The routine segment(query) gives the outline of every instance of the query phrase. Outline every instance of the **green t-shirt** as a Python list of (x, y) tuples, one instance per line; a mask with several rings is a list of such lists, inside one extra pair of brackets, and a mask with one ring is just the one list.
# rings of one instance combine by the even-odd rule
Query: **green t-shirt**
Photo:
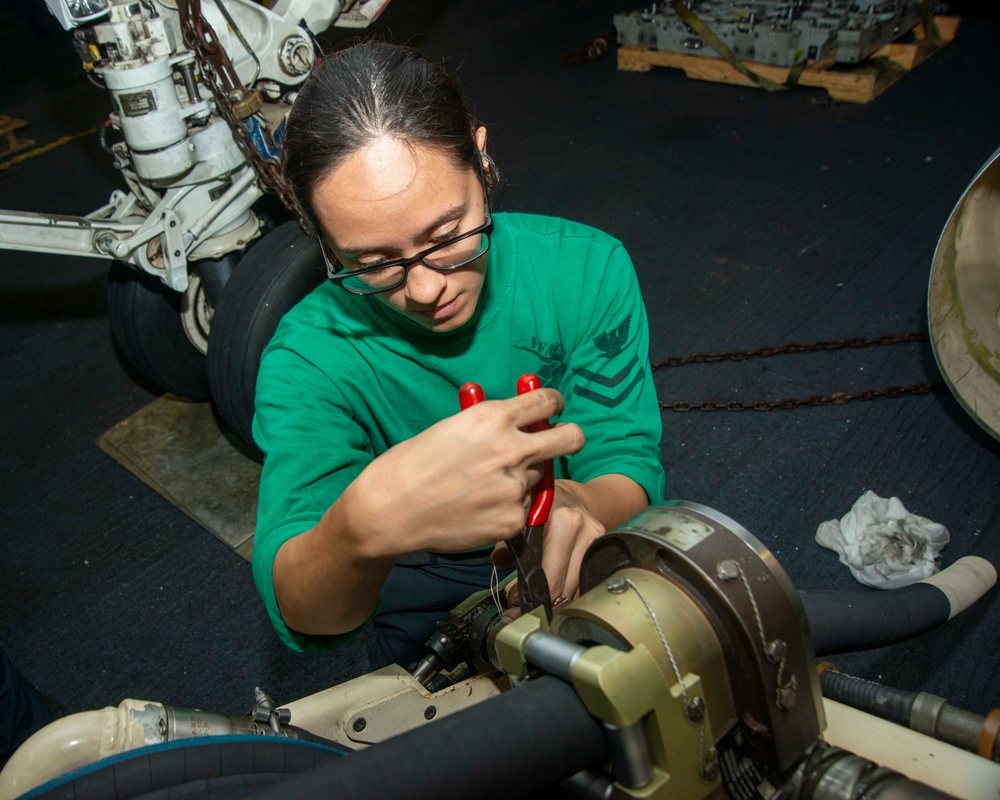
[(649, 365), (647, 321), (632, 263), (620, 241), (589, 227), (556, 218), (497, 212), (482, 294), (473, 317), (457, 330), (441, 333), (427, 330), (371, 297), (353, 296), (327, 282), (286, 315), (262, 357), (256, 397), (254, 436), (265, 457), (253, 554), (253, 576), (281, 640), (295, 649), (320, 649), (338, 644), (345, 636), (307, 636), (288, 629), (280, 616), (272, 582), (272, 564), (282, 543), (314, 526), (344, 489), (377, 455), (458, 411), (457, 388), (469, 380), (481, 384), (489, 400), (514, 396), (517, 378), (526, 373), (537, 373), (545, 386), (558, 388), (566, 400), (560, 420), (578, 423), (587, 439), (580, 453), (556, 461), (555, 476), (583, 482), (608, 473), (626, 474), (644, 488), (652, 504), (662, 500), (664, 479), (659, 450), (661, 422)]

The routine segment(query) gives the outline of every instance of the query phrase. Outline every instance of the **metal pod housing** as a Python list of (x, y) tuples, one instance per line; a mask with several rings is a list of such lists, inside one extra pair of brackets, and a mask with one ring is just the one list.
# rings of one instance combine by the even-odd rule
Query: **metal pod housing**
[(678, 687), (686, 675), (698, 675), (703, 690), (704, 709), (715, 743), (738, 736), (744, 755), (779, 773), (789, 769), (817, 740), (825, 724), (813, 650), (805, 614), (791, 582), (772, 554), (742, 526), (715, 510), (687, 501), (650, 507), (595, 541), (586, 555), (581, 570), (581, 598), (555, 615), (551, 630), (560, 637), (588, 646), (602, 644), (629, 651), (643, 644), (656, 659), (667, 681)]
[(961, 197), (944, 228), (935, 251), (929, 282), (928, 299), (929, 331), (936, 361), (950, 389), (963, 408), (993, 437), (1000, 440), (1000, 223), (1000, 152), (999, 148), (981, 169)]

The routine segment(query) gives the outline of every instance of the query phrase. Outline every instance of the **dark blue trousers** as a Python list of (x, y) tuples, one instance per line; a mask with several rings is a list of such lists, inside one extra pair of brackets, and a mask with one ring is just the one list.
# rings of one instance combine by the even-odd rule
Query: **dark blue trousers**
[[(424, 644), (434, 634), (437, 622), (447, 620), (450, 611), (470, 595), (490, 586), (493, 568), (489, 561), (489, 550), (474, 553), (446, 556), (429, 553), (417, 553), (404, 557), (397, 562), (383, 588), (379, 607), (374, 619), (375, 640), (374, 651), (371, 655), (371, 667), (375, 670), (393, 662), (406, 668), (426, 654)], [(498, 570), (498, 579), (502, 580), (511, 570)]]

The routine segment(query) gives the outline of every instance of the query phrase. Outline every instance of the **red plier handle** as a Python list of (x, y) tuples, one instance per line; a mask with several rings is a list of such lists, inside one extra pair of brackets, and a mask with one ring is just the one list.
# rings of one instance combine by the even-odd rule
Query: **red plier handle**
[(483, 389), (479, 384), (472, 382), (467, 382), (458, 389), (460, 409), (465, 410), (473, 405), (485, 401), (485, 395)]
[[(543, 462), (543, 476), (532, 490), (532, 503), (527, 516), (524, 531), (508, 539), (508, 547), (517, 569), (519, 602), (522, 611), (528, 612), (540, 606), (544, 608), (548, 620), (552, 619), (552, 604), (547, 579), (541, 564), (543, 532), (553, 503), (554, 493), (554, 474), (552, 460)], [(459, 388), (460, 408), (464, 410), (486, 398), (480, 385), (469, 382)], [(518, 380), (517, 391), (519, 395), (541, 388), (541, 380), (535, 374), (525, 374)], [(545, 430), (551, 426), (547, 419), (532, 424), (529, 429), (534, 432)]]
[[(543, 474), (541, 479), (532, 490), (532, 503), (526, 522), (527, 527), (543, 525), (547, 522), (554, 498), (554, 475), (553, 462), (549, 459), (543, 463)], [(464, 410), (485, 400), (485, 394), (479, 383), (467, 382), (458, 389), (460, 409)], [(542, 388), (541, 379), (536, 375), (530, 373), (521, 376), (517, 383), (517, 394), (521, 395), (534, 390)], [(550, 428), (550, 421), (546, 419), (532, 424), (529, 430), (536, 432)]]
[[(541, 479), (534, 487), (532, 493), (532, 504), (528, 514), (526, 524), (528, 528), (544, 525), (547, 521), (553, 503), (554, 491), (554, 473), (552, 460), (548, 460), (543, 463), (543, 474)], [(517, 394), (521, 395), (543, 387), (540, 378), (533, 374), (525, 374), (517, 382)], [(537, 432), (550, 428), (550, 423), (547, 418), (531, 425), (530, 430)]]

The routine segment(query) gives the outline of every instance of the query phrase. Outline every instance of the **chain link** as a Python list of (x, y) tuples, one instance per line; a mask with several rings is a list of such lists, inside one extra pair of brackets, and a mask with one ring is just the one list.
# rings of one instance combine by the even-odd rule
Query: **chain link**
[[(713, 412), (721, 410), (732, 412), (752, 411), (792, 410), (803, 406), (816, 407), (888, 398), (895, 399), (908, 395), (918, 395), (947, 390), (944, 382), (915, 384), (908, 386), (891, 386), (884, 389), (866, 389), (856, 393), (837, 392), (830, 395), (813, 395), (803, 398), (787, 398), (775, 401), (763, 400), (748, 401), (732, 400), (726, 402), (706, 401), (695, 403), (680, 401), (659, 403), (660, 409), (684, 413), (691, 411)], [(669, 357), (651, 365), (653, 372), (661, 367), (669, 368), (698, 363), (709, 363), (725, 361), (743, 361), (753, 358), (765, 358), (783, 354), (829, 351), (850, 348), (860, 349), (872, 346), (888, 346), (911, 342), (928, 341), (928, 334), (921, 332), (899, 335), (883, 335), (872, 338), (855, 337), (836, 341), (819, 341), (808, 343), (791, 343), (776, 347), (761, 347), (754, 350), (738, 350), (714, 353), (696, 353), (682, 357)]]
[(200, 0), (178, 0), (178, 10), (185, 43), (194, 51), (201, 76), (213, 96), (217, 112), (227, 123), (237, 144), (250, 164), (262, 185), (277, 195), (288, 210), (293, 213), (304, 231), (311, 232), (312, 227), (303, 215), (286, 182), (276, 161), (267, 159), (253, 145), (247, 128), (237, 117), (233, 110), (233, 103), (247, 101), (252, 93), (241, 84), (232, 65), (209, 23), (201, 14)]
[(778, 355), (822, 351), (829, 351), (850, 348), (860, 349), (872, 346), (888, 346), (903, 343), (925, 341), (929, 338), (923, 331), (900, 335), (883, 335), (872, 338), (857, 337), (835, 341), (820, 341), (809, 343), (790, 343), (777, 347), (761, 347), (754, 350), (738, 350), (715, 353), (696, 353), (682, 357), (669, 357), (651, 365), (653, 372), (661, 367), (676, 367), (696, 363), (708, 363), (724, 361), (741, 361), (757, 357), (765, 358)]
[[(214, 32), (200, 13), (200, 0), (180, 0), (178, 6), (185, 42), (195, 52), (200, 72), (214, 99), (217, 111), (227, 123), (238, 145), (264, 186), (278, 196), (306, 232), (311, 231), (312, 226), (304, 217), (275, 161), (264, 158), (254, 146), (246, 128), (233, 112), (232, 102), (246, 99), (247, 90), (239, 84), (232, 66), (215, 39)], [(867, 389), (855, 394), (840, 392), (829, 395), (814, 395), (804, 398), (787, 398), (777, 401), (758, 400), (746, 401), (733, 400), (723, 403), (713, 401), (658, 403), (661, 409), (679, 412), (724, 410), (732, 412), (747, 411), (791, 410), (802, 406), (817, 407), (830, 404), (839, 405), (855, 401), (868, 401), (883, 398), (898, 398), (908, 394), (925, 394), (947, 389), (944, 383), (923, 383), (905, 387), (893, 386), (880, 390)], [(754, 350), (738, 350), (715, 353), (696, 353), (682, 357), (669, 357), (651, 365), (652, 370), (695, 364), (772, 357), (777, 355), (890, 345), (928, 340), (927, 333), (917, 332), (901, 335), (883, 335), (869, 339), (858, 337), (835, 341), (818, 341), (810, 343), (790, 343), (777, 347), (761, 347)], [(227, 87), (226, 83), (235, 83), (235, 87)]]

